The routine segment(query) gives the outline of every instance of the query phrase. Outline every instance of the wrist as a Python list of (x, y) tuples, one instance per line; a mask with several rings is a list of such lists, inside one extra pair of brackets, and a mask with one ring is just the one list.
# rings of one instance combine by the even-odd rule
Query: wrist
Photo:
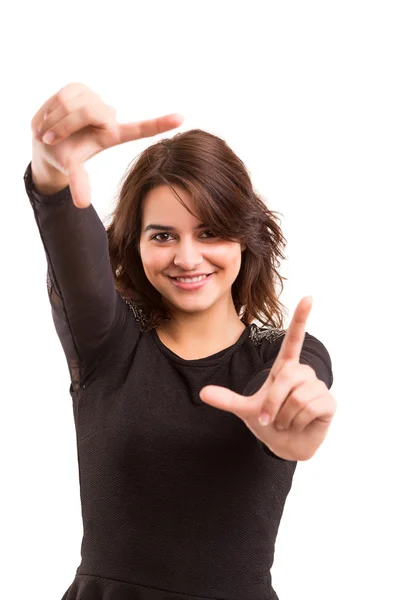
[(49, 196), (54, 195), (69, 185), (68, 177), (47, 163), (46, 163), (41, 160), (37, 160), (33, 154), (31, 163), (32, 173), (32, 179), (35, 189), (40, 195)]

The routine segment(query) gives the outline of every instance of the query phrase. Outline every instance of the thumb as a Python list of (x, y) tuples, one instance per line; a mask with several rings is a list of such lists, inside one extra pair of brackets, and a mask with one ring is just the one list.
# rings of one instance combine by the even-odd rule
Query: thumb
[(183, 123), (184, 117), (178, 113), (174, 113), (153, 119), (123, 124), (119, 124), (119, 139), (121, 144), (138, 139), (147, 137), (151, 137), (156, 135), (178, 127)]
[(208, 385), (201, 389), (199, 394), (202, 401), (216, 408), (230, 412), (241, 418), (243, 418), (254, 412), (254, 403), (252, 403), (250, 398), (241, 395), (225, 387), (214, 385)]
[(81, 208), (87, 208), (91, 203), (91, 191), (89, 177), (85, 169), (83, 164), (78, 164), (74, 165), (71, 165), (68, 172), (68, 176), (71, 193), (73, 201), (76, 207)]

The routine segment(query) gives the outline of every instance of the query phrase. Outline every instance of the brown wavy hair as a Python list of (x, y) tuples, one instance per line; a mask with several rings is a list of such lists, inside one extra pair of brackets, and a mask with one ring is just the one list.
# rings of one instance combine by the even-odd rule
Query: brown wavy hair
[[(116, 209), (109, 215), (113, 221), (106, 228), (108, 238), (109, 254), (117, 291), (130, 304), (136, 306), (144, 317), (144, 330), (153, 329), (163, 320), (172, 318), (162, 301), (162, 295), (148, 280), (143, 268), (139, 248), (142, 225), (142, 211), (144, 199), (149, 191), (160, 185), (168, 185), (179, 201), (191, 214), (207, 224), (214, 235), (222, 239), (246, 244), (246, 249), (242, 253), (241, 268), (231, 290), (234, 307), (240, 319), (248, 326), (256, 319), (264, 326), (283, 328), (285, 308), (278, 299), (277, 284), (282, 292), (284, 277), (277, 272), (287, 242), (278, 224), (278, 213), (269, 210), (264, 200), (254, 191), (247, 168), (222, 138), (200, 129), (193, 129), (161, 140), (143, 151), (128, 168), (121, 181), (116, 198)], [(172, 186), (179, 186), (191, 194), (197, 214), (192, 213)]]

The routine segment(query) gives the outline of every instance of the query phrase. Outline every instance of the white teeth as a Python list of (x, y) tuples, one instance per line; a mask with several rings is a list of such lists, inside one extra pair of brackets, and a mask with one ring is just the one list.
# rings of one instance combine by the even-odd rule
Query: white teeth
[(207, 276), (208, 275), (204, 275), (202, 276), (201, 276), (193, 278), (176, 278), (178, 281), (188, 283), (194, 282), (198, 282), (204, 280)]

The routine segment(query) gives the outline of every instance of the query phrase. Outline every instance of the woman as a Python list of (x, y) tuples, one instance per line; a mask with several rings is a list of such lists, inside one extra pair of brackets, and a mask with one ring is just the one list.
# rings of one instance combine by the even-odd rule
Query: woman
[(140, 123), (117, 124), (114, 111), (86, 86), (74, 83), (64, 87), (41, 107), (32, 120), (33, 154), (25, 174), (25, 183), (48, 261), (47, 284), (54, 322), (68, 362), (77, 439), (83, 524), (82, 561), (62, 600), (189, 600), (200, 599), (265, 600), (278, 598), (270, 582), (276, 536), (297, 461), (310, 459), (325, 438), (335, 411), (335, 401), (329, 391), (333, 381), (331, 361), (325, 345), (304, 330), (311, 305), (309, 297), (301, 300), (286, 332), (275, 286), (282, 278), (277, 271), (285, 240), (273, 214), (255, 193), (244, 165), (222, 139), (201, 130), (192, 130), (161, 141), (146, 149), (125, 176), (110, 226), (106, 229), (90, 202), (90, 188), (84, 162), (108, 147), (173, 129), (183, 122), (178, 114)]

